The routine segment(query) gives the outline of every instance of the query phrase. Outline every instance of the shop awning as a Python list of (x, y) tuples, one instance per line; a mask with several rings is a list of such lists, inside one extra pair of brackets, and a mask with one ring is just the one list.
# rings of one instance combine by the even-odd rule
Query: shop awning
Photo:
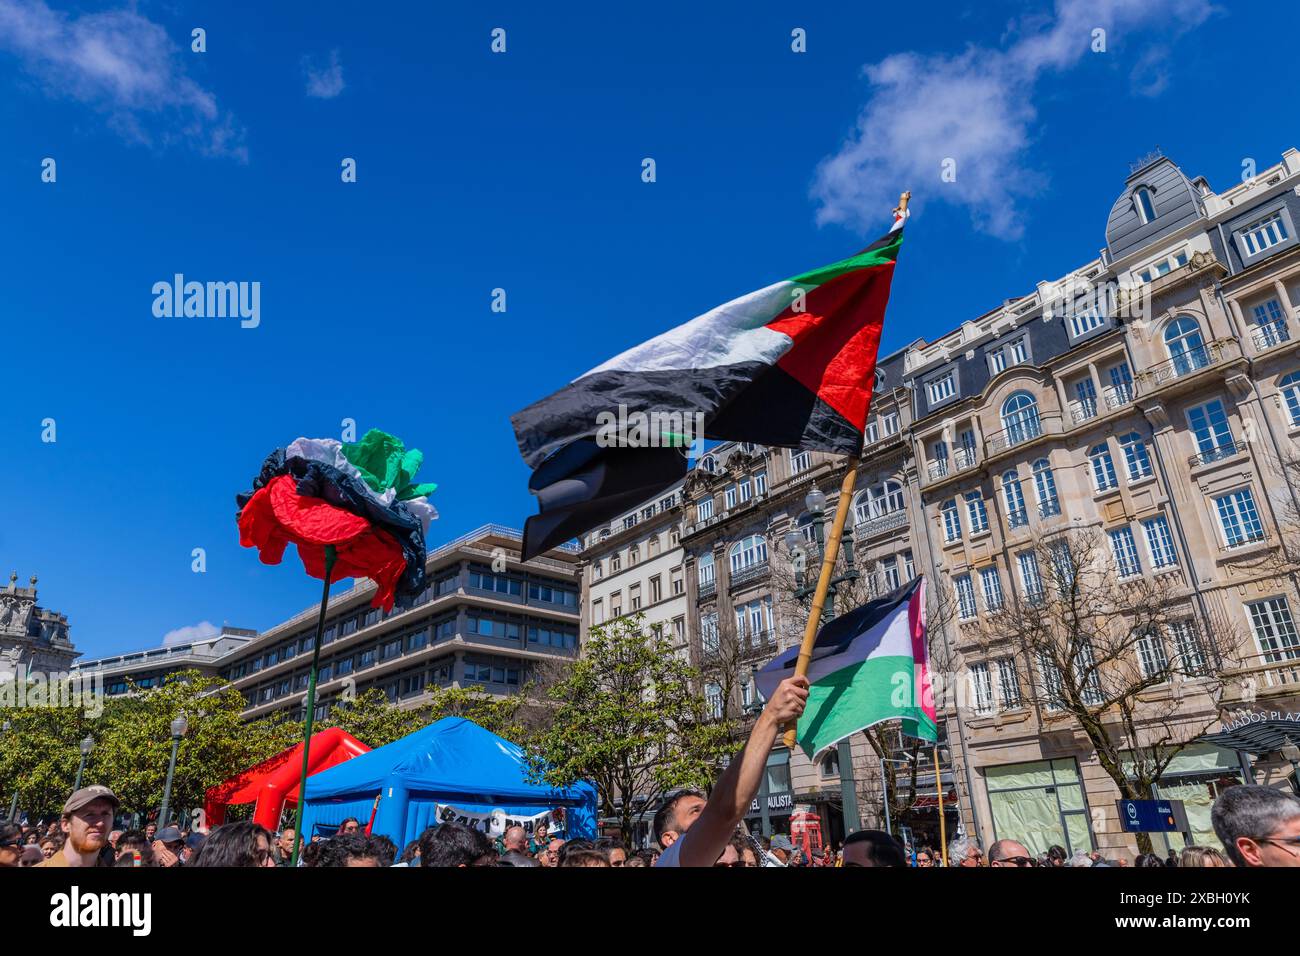
[(1289, 746), (1300, 745), (1300, 712), (1265, 712), (1237, 713), (1223, 730), (1200, 736), (1199, 741), (1228, 749), (1259, 756), (1280, 751)]

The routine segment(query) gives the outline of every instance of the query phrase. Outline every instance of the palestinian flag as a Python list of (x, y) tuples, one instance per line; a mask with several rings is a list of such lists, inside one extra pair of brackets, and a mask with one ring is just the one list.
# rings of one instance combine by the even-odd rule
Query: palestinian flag
[[(797, 740), (804, 751), (811, 759), (855, 733), (887, 720), (901, 718), (903, 734), (931, 741), (936, 741), (936, 717), (928, 661), (924, 579), (920, 576), (903, 587), (823, 626), (817, 636), (807, 675), (811, 686), (807, 706), (797, 728)], [(758, 672), (756, 685), (764, 698), (770, 697), (781, 680), (793, 676), (800, 647), (794, 645)]]
[(898, 216), (890, 232), (854, 256), (773, 284), (723, 305), (617, 356), (512, 417), (520, 452), (534, 472), (529, 487), (538, 497), (540, 514), (526, 523), (523, 550), (525, 559), (584, 532), (676, 482), (687, 470), (683, 450), (699, 439), (730, 440), (854, 455), (861, 450), (870, 402), (881, 329), (905, 218)]
[(438, 515), (426, 498), (437, 486), (413, 482), (424, 457), (420, 451), (406, 448), (399, 438), (373, 428), (357, 443), (344, 443), (331, 439), (300, 438), (268, 455), (253, 483), (253, 490), (236, 496), (241, 546), (257, 548), (262, 563), (279, 564), (288, 545), (294, 543), (308, 576), (325, 580), (325, 547), (334, 546), (336, 554), (331, 581), (360, 576), (375, 581), (377, 589), (371, 605), (389, 611), (397, 604), (410, 605), (425, 587), (426, 536), (430, 521)]

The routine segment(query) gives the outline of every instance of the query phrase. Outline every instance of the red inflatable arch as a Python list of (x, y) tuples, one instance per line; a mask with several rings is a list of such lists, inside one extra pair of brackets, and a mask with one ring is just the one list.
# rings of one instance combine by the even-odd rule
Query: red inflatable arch
[[(210, 789), (205, 794), (205, 811), (209, 827), (224, 823), (227, 806), (256, 803), (253, 820), (273, 832), (278, 828), (282, 811), (286, 803), (297, 804), (299, 777), (301, 773), (303, 744), (300, 743)], [(367, 752), (372, 749), (335, 726), (314, 734), (311, 739), (308, 772), (309, 776)]]

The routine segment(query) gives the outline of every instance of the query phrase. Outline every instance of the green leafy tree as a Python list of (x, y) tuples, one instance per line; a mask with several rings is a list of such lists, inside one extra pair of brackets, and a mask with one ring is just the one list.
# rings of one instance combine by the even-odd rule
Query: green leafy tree
[(678, 658), (658, 627), (646, 630), (643, 615), (639, 614), (590, 629), (582, 657), (547, 690), (552, 707), (549, 720), (527, 739), (526, 744), (534, 777), (559, 787), (590, 779), (597, 786), (602, 816), (619, 818), (624, 835), (633, 832), (634, 798), (644, 798), (647, 807), (668, 791), (686, 786), (707, 787), (713, 780), (723, 759), (736, 749), (729, 721), (709, 719), (703, 697), (698, 692), (699, 674)]
[(187, 733), (180, 741), (171, 796), (172, 809), (201, 807), (207, 789), (293, 744), (297, 727), (293, 722), (257, 721), (248, 724), (241, 718), (245, 703), (241, 694), (220, 678), (202, 676), (195, 670), (169, 675), (160, 686), (109, 700), (94, 732), (97, 743), (86, 770), (86, 781), (103, 783), (113, 788), (125, 810), (147, 814), (161, 807), (171, 748), (171, 722), (183, 713), (188, 721)]
[(33, 818), (57, 815), (71, 792), (80, 758), (80, 742), (94, 728), (94, 722), (78, 707), (10, 707), (0, 709), (0, 724), (9, 723), (8, 731), (0, 734), (0, 812), (7, 815), (14, 792), (19, 796), (18, 807)]

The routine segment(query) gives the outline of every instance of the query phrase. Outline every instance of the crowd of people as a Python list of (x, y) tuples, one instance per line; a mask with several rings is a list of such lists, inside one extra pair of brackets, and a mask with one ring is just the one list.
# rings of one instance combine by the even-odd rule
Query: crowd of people
[[(452, 821), (431, 826), (401, 849), (385, 835), (371, 833), (356, 818), (346, 818), (328, 838), (316, 833), (303, 844), (291, 827), (274, 833), (251, 821), (230, 822), (208, 830), (149, 825), (136, 831), (113, 829), (120, 801), (109, 787), (99, 784), (79, 789), (66, 801), (60, 818), (43, 826), (0, 823), (0, 866), (83, 867), (292, 867), (296, 848), (299, 865), (307, 867), (439, 867), (500, 866), (523, 867), (930, 867), (943, 866), (943, 857), (926, 845), (909, 850), (887, 832), (868, 829), (851, 833), (839, 847), (815, 848), (779, 834), (766, 841), (749, 833), (741, 822), (760, 786), (767, 758), (781, 728), (797, 720), (808, 697), (808, 680), (799, 676), (780, 683), (756, 721), (747, 744), (722, 773), (710, 795), (692, 789), (675, 792), (663, 801), (652, 822), (656, 847), (636, 850), (615, 839), (568, 839), (540, 824), (530, 833), (520, 826), (508, 827), (495, 841), (481, 829)], [(1300, 866), (1300, 798), (1272, 787), (1244, 785), (1224, 789), (1212, 809), (1212, 824), (1223, 849), (1195, 846), (1164, 858), (1148, 853), (1133, 859), (1133, 866), (1255, 867)], [(999, 839), (988, 848), (988, 867), (1128, 866), (1128, 859), (1080, 851), (1071, 856), (1058, 845), (1037, 856), (1015, 839)], [(984, 851), (975, 840), (960, 837), (949, 846), (946, 865), (965, 868), (986, 866)]]

